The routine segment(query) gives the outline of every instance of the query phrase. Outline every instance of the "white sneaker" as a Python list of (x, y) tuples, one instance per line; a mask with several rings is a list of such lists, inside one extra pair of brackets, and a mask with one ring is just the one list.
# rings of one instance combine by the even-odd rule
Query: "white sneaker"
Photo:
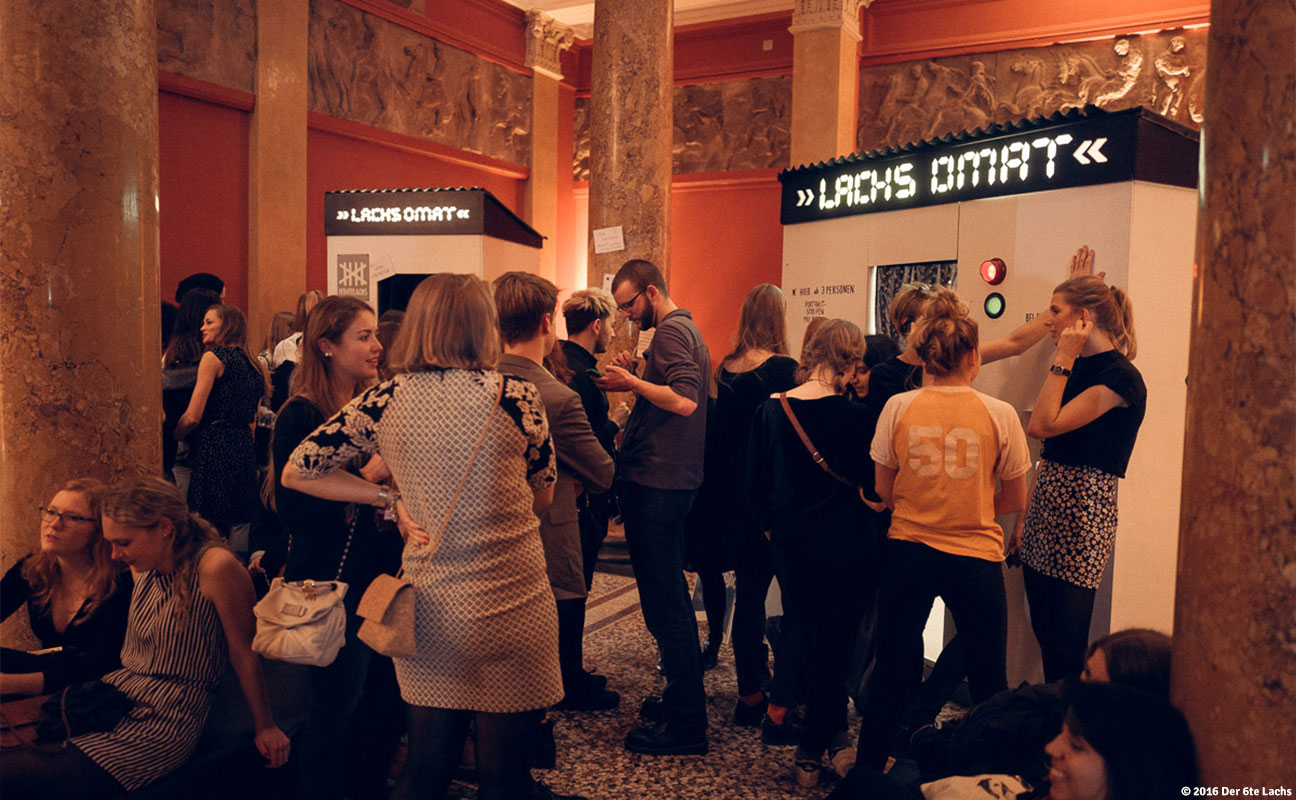
[(818, 787), (820, 780), (821, 758), (809, 759), (798, 749), (795, 755), (793, 774), (797, 785), (801, 789), (808, 789)]
[(844, 778), (849, 771), (853, 768), (856, 760), (856, 749), (852, 747), (843, 747), (831, 753), (829, 759), (833, 770), (838, 777)]

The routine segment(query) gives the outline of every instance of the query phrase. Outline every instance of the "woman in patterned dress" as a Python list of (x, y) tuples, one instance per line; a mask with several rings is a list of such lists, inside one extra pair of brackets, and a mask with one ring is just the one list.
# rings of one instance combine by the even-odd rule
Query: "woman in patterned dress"
[(255, 729), (254, 744), (272, 768), (287, 761), (290, 743), (274, 721), (258, 659), (251, 651), (253, 590), (247, 571), (222, 544), (216, 528), (188, 509), (175, 486), (158, 477), (138, 477), (111, 487), (103, 505), (104, 539), (111, 545), (114, 558), (128, 564), (136, 578), (120, 669), (103, 677), (135, 702), (137, 708), (108, 731), (74, 736), (66, 750), (54, 756), (25, 750), (6, 751), (0, 770), (0, 793), (7, 797), (78, 798), (113, 798), (147, 785), (181, 766), (192, 753), (205, 724), (215, 689), (230, 662), (251, 708)]
[[(557, 466), (546, 419), (534, 385), (493, 371), (499, 348), (496, 314), (488, 285), (472, 275), (436, 274), (423, 281), (414, 292), (391, 358), (397, 376), (364, 392), (314, 432), (294, 451), (282, 474), (283, 486), (330, 500), (386, 506), (400, 514), (408, 539), (403, 558), (405, 575), (415, 588), (415, 657), (394, 659), (403, 699), (409, 704), (409, 755), (393, 798), (444, 798), (457, 764), (469, 722), (475, 718), (479, 798), (526, 798), (531, 792), (527, 743), (543, 710), (564, 696), (558, 660), (555, 602), (548, 582), (535, 510), (551, 503)], [(386, 462), (404, 497), (340, 468), (357, 454), (377, 452)]]
[(201, 331), (207, 350), (200, 360), (194, 390), (188, 408), (177, 423), (175, 437), (182, 440), (194, 431), (195, 448), (188, 500), (194, 510), (229, 536), (231, 545), (236, 552), (246, 554), (248, 547), (247, 533), (254, 507), (258, 503), (254, 441), (252, 431), (259, 402), (268, 391), (267, 378), (260, 364), (248, 348), (246, 319), (238, 308), (227, 305), (216, 305), (207, 310)]
[(1058, 349), (1034, 406), (1026, 432), (1044, 441), (1040, 465), (1028, 511), (1019, 521), (1010, 550), (1019, 542), (1032, 627), (1042, 652), (1045, 680), (1051, 682), (1077, 673), (1083, 668), (1094, 599), (1113, 546), (1117, 525), (1116, 484), (1124, 475), (1145, 410), (1146, 388), (1138, 370), (1130, 363), (1136, 352), (1132, 305), (1124, 290), (1106, 285), (1102, 278), (1090, 275), (1069, 279), (1055, 289), (1045, 321)]

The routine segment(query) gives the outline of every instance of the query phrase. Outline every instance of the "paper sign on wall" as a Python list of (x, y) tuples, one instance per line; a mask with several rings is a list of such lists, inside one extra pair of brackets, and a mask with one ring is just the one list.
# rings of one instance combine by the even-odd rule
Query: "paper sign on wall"
[(610, 293), (612, 290), (612, 283), (615, 276), (613, 273), (605, 273), (603, 276), (603, 289)]
[(594, 250), (596, 254), (616, 252), (626, 250), (622, 225), (593, 230)]

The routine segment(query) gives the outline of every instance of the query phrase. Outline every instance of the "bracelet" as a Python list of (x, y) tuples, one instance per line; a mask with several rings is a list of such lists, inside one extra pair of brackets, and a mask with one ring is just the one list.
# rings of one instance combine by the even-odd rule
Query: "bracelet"
[(381, 485), (379, 488), (377, 507), (384, 508), (391, 508), (393, 504), (390, 498), (390, 489), (385, 485)]
[(402, 499), (399, 490), (393, 488), (386, 498), (386, 505), (385, 510), (393, 514), (395, 513), (396, 505)]

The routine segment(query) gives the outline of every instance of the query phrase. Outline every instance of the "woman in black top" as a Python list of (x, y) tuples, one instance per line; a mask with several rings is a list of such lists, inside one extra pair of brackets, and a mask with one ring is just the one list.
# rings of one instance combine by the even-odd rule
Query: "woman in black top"
[(174, 329), (164, 351), (162, 368), (163, 446), (163, 475), (177, 484), (182, 496), (187, 496), (191, 467), (191, 452), (187, 444), (178, 441), (174, 434), (177, 423), (189, 405), (197, 375), (199, 361), (205, 350), (201, 329), (207, 309), (220, 303), (220, 294), (206, 289), (192, 289), (185, 294), (180, 302)]
[(1122, 289), (1107, 286), (1100, 277), (1086, 276), (1069, 279), (1055, 289), (1046, 319), (1058, 351), (1035, 403), (1026, 432), (1045, 441), (1029, 508), (1008, 546), (1011, 552), (1019, 544), (1032, 625), (1042, 653), (1045, 679), (1051, 682), (1076, 673), (1083, 667), (1094, 598), (1113, 545), (1117, 526), (1116, 480), (1124, 475), (1146, 407), (1146, 389), (1140, 374), (1130, 362), (1137, 350), (1131, 301)]
[[(731, 644), (733, 649), (739, 698), (733, 715), (737, 725), (761, 724), (768, 704), (762, 688), (770, 678), (764, 641), (765, 599), (774, 573), (768, 540), (747, 507), (744, 483), (752, 421), (758, 409), (771, 395), (794, 388), (797, 361), (787, 355), (786, 324), (786, 301), (779, 287), (764, 283), (750, 290), (743, 303), (733, 352), (722, 360), (716, 372), (714, 428), (708, 432), (713, 457), (707, 467), (719, 504), (709, 534), (712, 566), (735, 569), (735, 596)], [(717, 623), (723, 618), (724, 585), (718, 569), (701, 572), (709, 626), (707, 653), (718, 653), (723, 632)], [(792, 704), (791, 694), (773, 693), (772, 702), (785, 707)], [(719, 614), (712, 610), (718, 601)]]
[[(274, 477), (274, 498), (279, 518), (290, 538), (284, 580), (334, 580), (337, 576), (349, 586), (344, 602), (347, 612), (346, 642), (330, 666), (308, 668), (311, 702), (299, 752), (301, 778), (308, 797), (343, 797), (345, 772), (348, 761), (367, 776), (373, 766), (347, 757), (346, 732), (364, 691), (366, 677), (376, 656), (356, 635), (361, 621), (354, 612), (368, 584), (379, 574), (398, 570), (402, 545), (398, 532), (377, 530), (374, 508), (320, 499), (282, 486), (282, 466), (302, 441), (375, 379), (382, 347), (377, 338), (377, 320), (367, 305), (354, 297), (329, 297), (319, 302), (307, 315), (296, 371), (296, 391), (279, 410), (272, 435), (272, 461), (269, 473)], [(365, 477), (378, 481), (388, 478), (379, 458), (363, 466)], [(359, 473), (361, 461), (352, 468)]]
[(0, 676), (0, 695), (37, 695), (55, 692), (67, 685), (96, 678), (119, 667), (132, 589), (130, 574), (111, 560), (110, 548), (103, 540), (100, 515), (105, 487), (98, 479), (86, 478), (68, 482), (47, 505), (39, 508), (41, 531), (39, 551), (14, 563), (0, 582), (0, 620), (9, 618), (23, 603), (27, 605), (30, 627), (46, 652), (34, 653), (3, 649), (3, 672)]
[[(753, 424), (747, 462), (747, 499), (761, 529), (770, 531), (773, 558), (780, 584), (785, 615), (800, 623), (806, 647), (802, 668), (807, 679), (806, 716), (796, 752), (794, 773), (801, 786), (816, 785), (825, 750), (843, 769), (853, 757), (846, 734), (846, 675), (854, 641), (876, 574), (878, 540), (872, 516), (866, 513), (858, 487), (873, 479), (873, 467), (868, 454), (869, 410), (843, 395), (865, 348), (864, 336), (852, 322), (833, 319), (824, 325), (802, 353), (801, 374), (806, 381), (787, 394), (788, 404), (811, 444), (804, 444), (780, 398), (767, 399), (759, 408)], [(812, 446), (835, 475), (829, 474), (811, 455)]]

